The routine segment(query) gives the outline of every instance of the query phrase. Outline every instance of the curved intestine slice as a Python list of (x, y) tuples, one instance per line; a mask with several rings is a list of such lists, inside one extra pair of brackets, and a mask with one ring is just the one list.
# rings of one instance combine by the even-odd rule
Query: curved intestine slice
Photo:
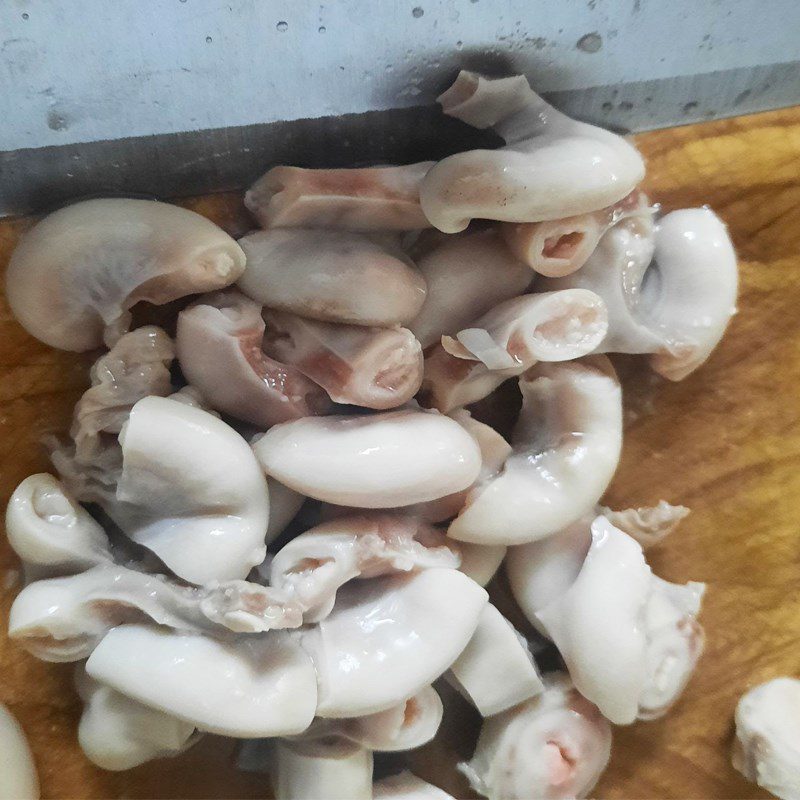
[(24, 732), (18, 721), (4, 705), (0, 704), (0, 761), (3, 767), (0, 771), (0, 797), (10, 800), (39, 800), (40, 796), (39, 781), (32, 753)]
[(736, 256), (725, 225), (709, 208), (677, 210), (664, 216), (658, 223), (655, 238), (656, 276), (647, 276), (642, 287), (642, 305), (652, 327), (663, 335), (669, 346), (651, 356), (650, 365), (657, 373), (670, 380), (681, 380), (705, 362), (722, 337), (735, 311), (738, 288), (738, 270)]
[(342, 415), (303, 419), (273, 427), (252, 445), (256, 456), (268, 474), (307, 496), (333, 504), (366, 508), (390, 508), (435, 500), (466, 488), (475, 480), (481, 467), (480, 449), (472, 437), (455, 421), (437, 413), (411, 409), (376, 414)]
[(757, 784), (782, 800), (793, 800), (800, 795), (800, 701), (800, 680), (781, 676), (751, 689), (738, 701), (735, 715), (736, 735), (733, 751), (733, 766), (749, 780)]
[(608, 485), (619, 461), (622, 436), (622, 414), (620, 386), (609, 362), (603, 357), (592, 356), (581, 360), (558, 363), (540, 363), (520, 379), (523, 406), (512, 437), (512, 452), (497, 475), (471, 489), (461, 513), (449, 526), (448, 535), (458, 540), (480, 544), (520, 544), (553, 534), (593, 508)]
[(680, 505), (673, 505), (664, 500), (660, 500), (656, 506), (648, 507), (629, 508), (616, 511), (599, 505), (597, 511), (609, 520), (613, 525), (633, 538), (645, 549), (660, 542), (673, 532), (690, 511), (687, 507)]
[(464, 650), (446, 674), (448, 679), (476, 708), (485, 717), (500, 713), (540, 693), (544, 688), (533, 658), (524, 639), (493, 605), (488, 604), (484, 609), (474, 635)]
[(6, 510), (6, 533), (9, 543), (25, 565), (26, 571), (32, 577), (45, 577), (75, 573), (112, 560), (108, 539), (103, 529), (86, 510), (74, 500), (59, 481), (49, 474), (40, 473), (27, 478), (14, 490)]
[(115, 771), (126, 770), (157, 758), (175, 757), (197, 741), (194, 725), (142, 704), (90, 678), (80, 665), (76, 671), (76, 684), (84, 705), (78, 729), (78, 739), (82, 750), (90, 761), (103, 769)]
[(205, 400), (215, 409), (264, 428), (282, 422), (324, 412), (331, 405), (323, 390), (294, 367), (270, 357), (261, 349), (265, 326), (261, 314), (261, 306), (235, 289), (228, 290), (204, 296), (179, 313), (176, 340), (178, 359), (184, 375), (200, 392)]
[(334, 737), (330, 739), (301, 741), (279, 740), (273, 743), (273, 759), (272, 782), (276, 800), (306, 800), (323, 797), (327, 800), (372, 800), (373, 757), (372, 752), (344, 739)]
[(635, 190), (613, 205), (600, 210), (571, 217), (540, 222), (501, 225), (501, 232), (507, 244), (516, 257), (520, 259), (538, 274), (549, 277), (561, 277), (572, 273), (581, 268), (594, 251), (601, 238), (610, 227), (629, 217), (652, 213), (646, 196), (640, 190)]
[(406, 771), (386, 778), (373, 784), (373, 800), (456, 800), (451, 796), (441, 789), (417, 777), (410, 772)]
[[(544, 591), (538, 601), (532, 593), (525, 604), (536, 608), (544, 598), (549, 601), (534, 616), (558, 648), (578, 689), (599, 708), (608, 719), (617, 724), (628, 724), (637, 719), (651, 719), (662, 715), (684, 688), (702, 651), (703, 643), (702, 631), (695, 618), (699, 610), (705, 585), (696, 583), (679, 586), (655, 578), (646, 563), (640, 545), (600, 515), (591, 524), (591, 546), (572, 585), (562, 594), (550, 600)], [(558, 588), (554, 583), (546, 592), (558, 595)], [(515, 594), (519, 594), (519, 583), (515, 581)]]
[(86, 671), (90, 677), (143, 704), (190, 723), (200, 730), (238, 738), (255, 738), (294, 735), (306, 729), (313, 719), (317, 698), (314, 666), (299, 644), (284, 631), (270, 631), (263, 635), (224, 641), (196, 633), (180, 632), (138, 624), (125, 624), (112, 629), (95, 648), (86, 664)]
[(407, 323), (417, 315), (424, 302), (426, 290), (424, 279), (401, 250), (362, 234), (345, 231), (292, 228), (254, 232), (242, 238), (240, 244), (247, 256), (247, 268), (237, 284), (245, 294), (267, 307), (325, 321), (364, 325), (387, 326)]
[(471, 327), (458, 332), (454, 338), (446, 336), (426, 356), (422, 389), (426, 403), (445, 413), (484, 398), (508, 378), (521, 374), (539, 361), (562, 361), (578, 358), (594, 351), (606, 335), (608, 319), (604, 302), (590, 290), (524, 295), (501, 303), (474, 322)]
[(460, 358), (482, 361), (489, 369), (526, 368), (538, 361), (564, 361), (590, 354), (604, 337), (608, 326), (607, 312), (603, 301), (591, 291), (569, 291), (526, 295), (509, 300), (494, 307), (470, 327), (458, 332), (454, 338), (442, 336), (442, 345), (450, 354)]
[(172, 392), (169, 367), (174, 357), (174, 344), (164, 331), (154, 326), (144, 326), (121, 336), (111, 350), (96, 361), (90, 371), (91, 387), (85, 391), (74, 410), (69, 442), (62, 442), (51, 436), (46, 442), (54, 465), (70, 492), (80, 501), (100, 503), (113, 496), (122, 465), (122, 454), (117, 438), (129, 416), (131, 407), (146, 396), (166, 396)]
[(333, 606), (338, 589), (353, 578), (363, 579), (433, 567), (456, 568), (460, 562), (458, 546), (452, 547), (443, 533), (413, 517), (365, 512), (358, 516), (344, 517), (318, 526), (294, 538), (275, 555), (270, 568), (270, 583), (279, 593), (284, 594), (303, 609), (305, 622), (314, 622), (327, 616)]
[(72, 661), (87, 657), (113, 626), (130, 621), (146, 620), (178, 630), (222, 634), (227, 632), (256, 633), (276, 628), (297, 627), (302, 624), (302, 609), (277, 590), (239, 580), (197, 588), (182, 585), (164, 576), (140, 572), (108, 562), (76, 575), (35, 581), (24, 588), (15, 599), (9, 616), (9, 636), (19, 642), (38, 657), (50, 661)]
[(244, 578), (264, 557), (269, 505), (266, 480), (249, 446), (233, 429), (211, 414), (175, 401), (157, 397), (147, 397), (135, 405), (119, 438), (122, 449), (123, 462), (114, 501), (106, 506), (107, 512), (130, 538), (151, 550), (179, 577), (196, 584)]
[(514, 256), (506, 246), (497, 230), (492, 229), (449, 236), (416, 258), (417, 267), (426, 279), (427, 291), (425, 301), (417, 316), (407, 325), (425, 349), (439, 342), (442, 335), (451, 335), (464, 328), (496, 305), (524, 293), (534, 279), (529, 268)]
[(571, 800), (588, 796), (608, 763), (611, 750), (611, 728), (595, 706), (579, 694), (566, 675), (557, 673), (546, 676), (544, 691), (536, 697), (503, 713), (484, 720), (474, 755), (470, 762), (459, 766), (475, 791), (492, 800), (506, 800), (510, 798), (540, 798), (544, 800)]
[(346, 169), (306, 169), (289, 166), (273, 167), (246, 192), (245, 204), (263, 228), (282, 227), (309, 227), (343, 229), (356, 231), (415, 230), (430, 226), (419, 204), (419, 184), (434, 162), (421, 162), (404, 166), (392, 166)]
[(559, 219), (602, 209), (619, 201), (631, 192), (644, 176), (644, 164), (638, 151), (622, 137), (597, 127), (570, 119), (547, 103), (533, 91), (523, 75), (494, 80), (462, 70), (453, 85), (438, 99), (444, 113), (477, 128), (493, 128), (507, 143), (496, 151), (475, 150), (447, 157), (433, 166), (422, 181), (419, 198), (426, 217), (440, 230), (450, 233), (464, 230), (473, 218), (494, 219), (509, 222), (530, 222)]
[(675, 211), (665, 215), (654, 228), (649, 213), (635, 214), (613, 226), (601, 239), (596, 249), (581, 269), (565, 277), (540, 280), (536, 288), (546, 290), (581, 288), (593, 291), (603, 298), (609, 310), (609, 331), (597, 352), (649, 353), (652, 369), (670, 380), (681, 380), (703, 363), (720, 340), (735, 309), (738, 279), (736, 257), (725, 226), (711, 210), (704, 208)]
[(343, 718), (369, 715), (395, 706), (428, 686), (448, 669), (468, 643), (477, 627), (481, 612), (487, 601), (486, 592), (467, 577), (452, 569), (430, 568), (410, 574), (350, 582), (339, 590), (333, 611), (317, 625), (301, 632), (303, 645), (314, 661), (318, 677), (319, 693), (317, 716), (328, 718)]
[(109, 198), (88, 200), (71, 204), (45, 217), (24, 236), (12, 255), (6, 275), (8, 301), (15, 316), (30, 333), (55, 348), (79, 351), (92, 350), (106, 342), (110, 347), (130, 325), (130, 309), (142, 300), (159, 306), (187, 295), (216, 290), (234, 282), (245, 268), (245, 253), (229, 235), (205, 217), (174, 205), (141, 199)]
[(285, 312), (265, 310), (266, 333), (263, 344), (265, 352), (294, 367), (324, 389), (335, 402), (382, 410), (398, 407), (412, 398), (419, 388), (422, 379), (423, 363), (422, 348), (411, 332), (404, 328), (378, 328), (317, 321)]

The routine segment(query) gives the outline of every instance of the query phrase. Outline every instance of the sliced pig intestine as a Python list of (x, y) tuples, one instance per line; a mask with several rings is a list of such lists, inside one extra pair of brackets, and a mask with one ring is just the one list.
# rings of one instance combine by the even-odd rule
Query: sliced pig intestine
[(81, 664), (76, 670), (76, 685), (85, 705), (78, 728), (78, 739), (82, 750), (90, 761), (103, 769), (115, 771), (129, 769), (156, 758), (173, 757), (183, 752), (198, 740), (194, 726), (156, 709), (150, 708), (90, 678)]
[(474, 439), (453, 420), (438, 413), (407, 408), (378, 414), (342, 415), (303, 419), (273, 427), (253, 445), (253, 450), (267, 474), (307, 496), (333, 504), (366, 508), (391, 508), (435, 500), (466, 488), (476, 479), (481, 467), (480, 450)]
[(493, 605), (488, 604), (483, 611), (475, 634), (457, 660), (451, 665), (446, 677), (476, 708), (485, 717), (502, 712), (542, 692), (544, 688), (533, 658), (524, 639)]
[(315, 622), (328, 615), (333, 607), (338, 589), (349, 581), (358, 578), (363, 579), (433, 567), (457, 568), (460, 562), (458, 545), (452, 546), (443, 533), (413, 517), (382, 513), (363, 512), (357, 516), (344, 517), (322, 524), (294, 538), (275, 555), (270, 568), (270, 583), (279, 593), (284, 594), (303, 609), (305, 622)]
[[(528, 615), (534, 609), (534, 618), (559, 649), (580, 692), (597, 705), (608, 719), (617, 724), (629, 724), (637, 719), (651, 719), (662, 715), (684, 688), (703, 649), (703, 633), (696, 620), (705, 587), (701, 584), (674, 585), (652, 576), (639, 544), (600, 515), (591, 524), (591, 545), (574, 581), (564, 590), (575, 565), (568, 555), (563, 570), (555, 563), (528, 571), (527, 580), (544, 582), (538, 592), (523, 585), (524, 567), (511, 567), (512, 589)], [(561, 559), (572, 550), (567, 542), (563, 550), (547, 542), (549, 552), (531, 545), (523, 557)], [(580, 544), (571, 551), (580, 553)]]
[(434, 162), (421, 162), (404, 166), (392, 166), (346, 169), (306, 169), (289, 166), (274, 167), (262, 176), (245, 194), (245, 204), (263, 227), (311, 227), (341, 229), (357, 231), (413, 230), (427, 228), (429, 224), (419, 204), (419, 184)]
[(589, 289), (602, 296), (609, 310), (609, 331), (597, 352), (650, 353), (652, 369), (670, 380), (682, 380), (706, 360), (721, 338), (735, 310), (738, 279), (736, 258), (725, 226), (711, 210), (703, 208), (674, 211), (661, 218), (655, 226), (647, 213), (634, 215), (616, 224), (603, 236), (594, 252), (580, 270), (564, 277), (540, 280), (536, 290)]
[(577, 358), (592, 352), (604, 337), (608, 326), (608, 318), (604, 302), (596, 294), (586, 291), (568, 291), (519, 296), (500, 304), (475, 321), (471, 327), (458, 332), (454, 338), (442, 336), (442, 345), (450, 354), (460, 358), (482, 361), (489, 369), (527, 368), (537, 361), (562, 361)]
[(317, 625), (304, 629), (299, 635), (316, 668), (319, 690), (316, 716), (335, 719), (368, 715), (390, 708), (417, 693), (445, 672), (463, 650), (477, 627), (481, 612), (488, 599), (486, 592), (471, 580), (454, 569), (430, 568), (411, 573), (350, 582), (339, 590), (333, 611)]
[(90, 371), (91, 386), (76, 404), (68, 443), (51, 436), (46, 441), (53, 464), (70, 493), (79, 501), (101, 503), (114, 494), (122, 466), (122, 454), (117, 438), (128, 418), (132, 407), (146, 396), (166, 396), (172, 392), (169, 367), (174, 358), (174, 344), (163, 330), (154, 326), (146, 326), (122, 335), (111, 349), (96, 361)]
[(644, 163), (635, 148), (621, 137), (603, 129), (570, 119), (547, 103), (531, 89), (523, 75), (493, 80), (462, 69), (455, 83), (438, 99), (444, 112), (477, 128), (493, 128), (507, 143), (498, 150), (475, 150), (450, 156), (437, 163), (424, 177), (420, 191), (422, 208), (429, 220), (440, 230), (451, 233), (463, 230), (473, 218), (493, 219), (509, 222), (534, 222), (561, 218), (598, 210), (617, 202), (630, 193), (644, 176)]
[(499, 303), (523, 293), (532, 283), (534, 276), (526, 265), (513, 256), (502, 240), (497, 230), (489, 229), (446, 237), (416, 259), (417, 267), (425, 278), (427, 285), (426, 299), (418, 314), (408, 325), (424, 349), (439, 342), (442, 335), (453, 334), (465, 327)]
[(422, 391), (424, 402), (446, 413), (455, 408), (481, 400), (508, 378), (520, 375), (539, 361), (551, 362), (577, 358), (592, 352), (604, 338), (608, 323), (604, 302), (592, 292), (552, 292), (543, 294), (525, 295), (501, 303), (474, 322), (471, 328), (458, 332), (455, 339), (446, 336), (426, 355)]
[(512, 452), (497, 475), (471, 489), (464, 508), (448, 529), (448, 535), (460, 541), (482, 544), (523, 544), (555, 533), (593, 508), (608, 485), (619, 461), (622, 437), (622, 414), (620, 386), (612, 367), (605, 357), (591, 356), (580, 360), (537, 365), (520, 380), (524, 401), (512, 439)]
[(602, 237), (610, 227), (627, 218), (652, 213), (648, 199), (640, 190), (636, 189), (620, 201), (601, 210), (563, 219), (531, 223), (506, 224), (501, 226), (502, 235), (512, 252), (538, 274), (548, 277), (562, 277), (580, 269), (591, 255)]
[(13, 549), (22, 560), (27, 574), (34, 574), (38, 578), (75, 573), (113, 560), (108, 539), (101, 525), (71, 496), (62, 483), (51, 475), (42, 473), (27, 477), (14, 491), (6, 509), (6, 535)]
[(276, 800), (305, 800), (324, 797), (328, 800), (372, 800), (373, 757), (372, 752), (340, 737), (331, 737), (330, 739), (312, 740), (277, 740), (273, 745), (271, 777)]
[(251, 233), (241, 239), (240, 244), (247, 256), (247, 268), (237, 284), (243, 293), (269, 308), (291, 312), (311, 319), (360, 325), (389, 326), (407, 323), (417, 315), (425, 300), (426, 288), (424, 278), (402, 251), (359, 233), (316, 229), (285, 228)]
[(216, 290), (234, 282), (245, 268), (245, 256), (239, 244), (209, 219), (181, 207), (162, 202), (129, 198), (104, 198), (74, 202), (46, 216), (27, 232), (15, 249), (6, 272), (7, 297), (14, 314), (31, 334), (55, 348), (77, 351), (93, 350), (105, 343), (110, 347), (127, 331), (131, 321), (130, 309), (141, 300), (158, 306), (192, 294)]
[(313, 719), (317, 697), (314, 666), (295, 639), (285, 631), (270, 631), (258, 636), (237, 637), (223, 640), (201, 634), (140, 624), (122, 624), (109, 631), (92, 653), (85, 666), (90, 677), (141, 703), (192, 724), (200, 730), (236, 738), (254, 738), (295, 735), (306, 729)]
[(329, 408), (330, 402), (321, 388), (295, 368), (270, 357), (261, 349), (265, 326), (261, 314), (261, 306), (235, 289), (228, 290), (203, 296), (179, 314), (176, 340), (179, 362), (184, 375), (199, 391), (206, 402), (215, 409), (264, 428), (274, 424), (323, 412)]
[(33, 581), (18, 594), (12, 606), (9, 619), (9, 636), (19, 642), (38, 657), (52, 661), (72, 661), (87, 657), (106, 634), (116, 625), (135, 619), (148, 619), (160, 625), (186, 631), (211, 633), (222, 636), (228, 631), (257, 633), (276, 628), (297, 627), (302, 623), (302, 609), (277, 590), (244, 581), (231, 581), (198, 589), (180, 584), (163, 575), (145, 573), (108, 562), (76, 575)]
[(263, 345), (265, 352), (294, 367), (323, 388), (335, 402), (382, 410), (398, 407), (410, 400), (419, 388), (422, 378), (423, 365), (422, 348), (411, 332), (404, 328), (380, 328), (333, 323), (307, 319), (287, 312), (264, 310), (264, 319), (267, 325)]
[(788, 677), (778, 677), (750, 689), (739, 700), (735, 714), (736, 738), (733, 749), (733, 766), (749, 780), (757, 784), (782, 800), (795, 800), (800, 794), (800, 700), (800, 680)]
[(474, 790), (490, 800), (516, 800), (532, 797), (548, 800), (571, 800), (588, 797), (608, 762), (611, 750), (611, 728), (595, 706), (579, 694), (566, 674), (555, 673), (546, 676), (544, 691), (536, 697), (505, 712), (484, 720), (474, 754), (469, 763), (458, 765)]
[(217, 417), (200, 409), (167, 398), (147, 397), (134, 406), (119, 438), (123, 456), (123, 464), (114, 496), (106, 499), (104, 507), (109, 515), (132, 540), (154, 552), (177, 576), (196, 584), (244, 578), (251, 568), (263, 560), (269, 512), (269, 500), (266, 480), (247, 442)]
[(0, 798), (7, 800), (39, 800), (40, 796), (39, 780), (31, 749), (23, 729), (17, 720), (5, 706), (0, 703), (0, 762), (3, 768), (0, 772)]

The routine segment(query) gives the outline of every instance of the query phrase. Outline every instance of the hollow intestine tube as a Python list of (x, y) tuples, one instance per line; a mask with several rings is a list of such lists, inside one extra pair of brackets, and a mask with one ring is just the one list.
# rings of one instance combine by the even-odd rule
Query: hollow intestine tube
[(549, 105), (531, 89), (525, 77), (521, 75), (494, 80), (462, 70), (453, 85), (438, 99), (444, 112), (477, 128), (493, 128), (507, 143), (496, 151), (476, 150), (450, 156), (437, 163), (422, 180), (420, 196), (423, 211), (436, 228), (449, 233), (463, 230), (473, 218), (494, 219), (509, 222), (532, 222), (562, 218), (598, 210), (617, 202), (629, 194), (644, 176), (644, 163), (635, 148), (621, 137), (606, 130), (570, 119)]

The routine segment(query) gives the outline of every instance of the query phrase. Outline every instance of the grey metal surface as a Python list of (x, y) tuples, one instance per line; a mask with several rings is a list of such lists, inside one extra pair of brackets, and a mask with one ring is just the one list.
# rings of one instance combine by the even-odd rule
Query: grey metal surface
[(326, 3), (292, 0), (8, 0), (0, 5), (0, 214), (39, 210), (85, 193), (132, 191), (166, 196), (243, 186), (271, 164), (288, 161), (316, 165), (429, 158), (486, 140), (437, 114), (430, 104), (462, 66), (495, 74), (522, 72), (557, 105), (578, 117), (626, 130), (640, 130), (800, 103), (800, 4), (794, 0), (342, 0)]

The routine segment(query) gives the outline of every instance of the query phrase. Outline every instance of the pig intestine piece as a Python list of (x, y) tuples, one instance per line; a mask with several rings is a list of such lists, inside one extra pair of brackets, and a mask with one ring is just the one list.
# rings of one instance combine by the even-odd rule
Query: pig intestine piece
[(285, 312), (265, 310), (266, 333), (263, 343), (264, 351), (279, 360), (291, 365), (324, 389), (335, 402), (382, 410), (397, 407), (410, 400), (419, 388), (422, 379), (423, 365), (422, 348), (409, 330), (402, 328), (377, 328), (316, 321)]
[(750, 689), (739, 701), (735, 713), (736, 735), (733, 752), (733, 766), (749, 780), (758, 784), (782, 800), (795, 800), (800, 794), (800, 689), (800, 680), (787, 677), (779, 677)]
[[(637, 719), (651, 719), (662, 715), (683, 690), (703, 649), (703, 633), (696, 620), (705, 587), (701, 584), (673, 585), (653, 576), (643, 557), (641, 546), (603, 517), (596, 517), (589, 530), (578, 523), (570, 528), (562, 547), (552, 540), (512, 549), (509, 571), (512, 589), (524, 611), (554, 641), (566, 663), (577, 688), (615, 724), (628, 724)], [(585, 535), (592, 540), (581, 563)]]
[(39, 780), (30, 747), (20, 724), (7, 708), (0, 703), (0, 797), (4, 800), (38, 800), (40, 796)]
[(104, 636), (116, 625), (132, 620), (146, 619), (172, 629), (221, 635), (229, 631), (256, 633), (276, 628), (297, 627), (302, 623), (302, 609), (277, 590), (238, 580), (196, 588), (182, 585), (165, 576), (144, 573), (108, 562), (80, 574), (35, 581), (24, 588), (15, 599), (9, 618), (9, 635), (38, 657), (50, 661), (74, 661), (88, 656)]
[(194, 725), (144, 705), (90, 678), (82, 665), (76, 668), (75, 682), (84, 706), (78, 730), (78, 738), (82, 749), (91, 762), (107, 770), (126, 770), (156, 758), (177, 756), (197, 741)]
[(458, 545), (449, 541), (442, 532), (411, 517), (394, 514), (362, 512), (359, 516), (343, 517), (316, 527), (294, 538), (275, 555), (270, 568), (270, 581), (275, 590), (293, 600), (303, 609), (305, 622), (315, 622), (329, 614), (335, 601), (337, 589), (356, 577), (362, 579), (432, 567), (457, 567), (460, 562)]
[(544, 692), (532, 699), (505, 712), (484, 720), (474, 755), (469, 763), (458, 765), (474, 790), (490, 800), (520, 800), (525, 797), (546, 800), (572, 800), (588, 796), (608, 762), (611, 750), (611, 728), (596, 707), (577, 692), (567, 675), (555, 673), (546, 676)]
[(408, 322), (418, 314), (424, 302), (426, 291), (425, 280), (402, 250), (383, 239), (352, 232), (319, 229), (278, 228), (248, 234), (239, 241), (247, 257), (247, 269), (237, 283), (241, 291), (264, 306), (324, 321), (387, 327)]
[(455, 339), (444, 335), (440, 344), (430, 349), (425, 360), (421, 397), (424, 403), (446, 413), (484, 398), (508, 378), (520, 375), (539, 361), (556, 362), (574, 359), (593, 352), (605, 336), (608, 324), (605, 304), (597, 295), (590, 292), (555, 292), (519, 296), (496, 306), (467, 328), (456, 333)]
[(547, 291), (582, 288), (596, 292), (606, 303), (609, 313), (609, 331), (596, 352), (651, 353), (650, 364), (655, 371), (671, 380), (682, 380), (704, 362), (719, 342), (735, 310), (738, 282), (736, 256), (724, 224), (709, 208), (676, 210), (662, 217), (655, 226), (646, 210), (623, 219), (606, 233), (581, 269), (564, 277), (545, 279), (537, 282), (537, 289)]
[(439, 342), (443, 334), (453, 335), (500, 303), (525, 292), (535, 278), (530, 269), (511, 253), (496, 229), (471, 231), (447, 237), (424, 250), (416, 260), (417, 266), (427, 282), (427, 292), (424, 304), (418, 314), (407, 326), (425, 349)]
[(644, 178), (644, 163), (635, 148), (619, 136), (603, 129), (570, 119), (549, 105), (531, 89), (525, 77), (520, 75), (494, 80), (462, 70), (452, 87), (438, 98), (444, 112), (477, 128), (493, 128), (506, 142), (506, 146), (494, 151), (476, 150), (450, 156), (437, 163), (424, 177), (420, 191), (420, 201), (427, 218), (440, 230), (451, 233), (463, 230), (473, 218), (493, 219), (510, 222), (532, 222), (562, 218), (598, 210), (623, 199)]
[(419, 204), (419, 184), (434, 162), (421, 162), (405, 166), (346, 169), (305, 169), (289, 166), (273, 167), (249, 189), (245, 196), (245, 204), (263, 227), (319, 227), (359, 231), (412, 230), (426, 228), (429, 224)]
[(338, 737), (328, 739), (304, 741), (279, 740), (274, 743), (271, 777), (276, 800), (309, 800), (323, 797), (327, 800), (372, 800), (373, 752)]
[(179, 363), (184, 374), (214, 409), (264, 428), (282, 422), (323, 412), (331, 404), (322, 389), (292, 366), (270, 357), (261, 350), (265, 326), (261, 314), (261, 306), (234, 289), (202, 296), (179, 314), (176, 340)]
[(592, 356), (581, 360), (537, 365), (520, 380), (524, 401), (512, 438), (512, 450), (498, 474), (470, 489), (464, 508), (448, 528), (448, 535), (457, 540), (482, 544), (519, 544), (548, 536), (558, 531), (594, 507), (610, 481), (618, 463), (622, 440), (622, 413), (620, 385), (606, 357)]
[(501, 226), (502, 235), (513, 253), (538, 274), (549, 277), (562, 277), (581, 269), (595, 249), (600, 240), (610, 227), (627, 218), (652, 214), (648, 199), (640, 190), (636, 189), (617, 203), (601, 210), (563, 219), (532, 223), (505, 224)]

